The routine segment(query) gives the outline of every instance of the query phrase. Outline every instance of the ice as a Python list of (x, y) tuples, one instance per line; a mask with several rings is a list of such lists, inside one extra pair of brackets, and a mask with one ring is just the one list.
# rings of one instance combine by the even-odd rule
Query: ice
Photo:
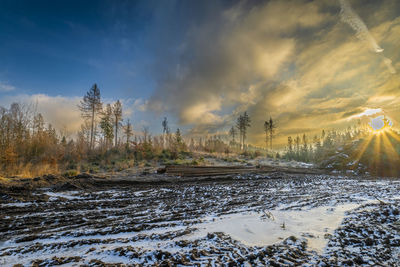
[(8, 207), (24, 207), (34, 205), (34, 203), (30, 202), (22, 202), (20, 203), (11, 203), (1, 204), (0, 208), (1, 206), (3, 208)]
[(82, 199), (82, 197), (78, 196), (71, 195), (77, 192), (75, 191), (66, 192), (60, 193), (51, 192), (47, 191), (49, 192), (45, 192), (45, 194), (51, 197), (50, 200), (58, 200), (60, 198), (64, 198), (69, 200), (78, 199)]
[(204, 220), (209, 222), (194, 226), (200, 230), (191, 237), (198, 237), (207, 235), (207, 233), (218, 232), (223, 232), (249, 246), (264, 246), (273, 244), (281, 241), (291, 236), (303, 236), (307, 238), (309, 243), (309, 247), (317, 251), (322, 252), (328, 240), (323, 237), (327, 234), (332, 234), (335, 229), (340, 225), (347, 211), (357, 208), (360, 204), (343, 204), (335, 207), (329, 206), (324, 206), (307, 210), (294, 211), (290, 210), (289, 211), (277, 210), (271, 211), (273, 218), (262, 218), (263, 213), (252, 212), (244, 213), (240, 213), (223, 216), (217, 219), (210, 217)]

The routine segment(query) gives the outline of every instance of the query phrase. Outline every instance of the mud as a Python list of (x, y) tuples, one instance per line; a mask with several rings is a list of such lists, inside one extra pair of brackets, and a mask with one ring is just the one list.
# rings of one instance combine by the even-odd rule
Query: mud
[[(11, 266), (18, 264), (25, 266), (51, 266), (64, 264), (70, 266), (103, 266), (119, 264), (129, 266), (155, 265), (168, 266), (182, 265), (193, 266), (215, 265), (238, 266), (249, 264), (260, 266), (326, 265), (330, 266), (371, 265), (396, 266), (399, 258), (399, 203), (400, 182), (396, 180), (385, 180), (357, 179), (338, 176), (303, 174), (291, 174), (275, 172), (268, 174), (240, 174), (214, 179), (210, 177), (199, 180), (181, 180), (177, 183), (162, 175), (146, 176), (133, 179), (126, 177), (114, 180), (100, 177), (70, 178), (52, 184), (44, 179), (41, 186), (22, 187), (15, 185), (4, 187), (1, 192), (0, 208), (0, 265)], [(317, 251), (308, 246), (314, 237), (308, 233), (297, 233), (272, 244), (250, 245), (223, 232), (203, 232), (199, 229), (225, 216), (250, 213), (262, 220), (270, 220), (275, 212), (305, 211), (320, 207), (334, 208), (345, 203), (353, 203), (357, 207), (345, 213), (343, 221), (334, 231), (325, 234), (326, 246)], [(282, 224), (282, 231), (289, 231), (290, 223)]]

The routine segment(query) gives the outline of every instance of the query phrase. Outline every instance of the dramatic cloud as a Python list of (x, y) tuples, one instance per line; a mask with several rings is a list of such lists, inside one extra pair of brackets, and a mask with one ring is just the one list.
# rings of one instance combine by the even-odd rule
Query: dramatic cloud
[(353, 11), (350, 5), (347, 1), (348, 0), (339, 0), (341, 7), (340, 16), (342, 20), (343, 21), (351, 26), (356, 33), (358, 38), (369, 43), (371, 47), (372, 50), (378, 53), (383, 52), (384, 49), (382, 49), (371, 35), (367, 27), (360, 17)]
[[(373, 38), (364, 22), (361, 19), (352, 9), (349, 3), (345, 0), (339, 0), (341, 7), (340, 15), (342, 20), (350, 25), (356, 33), (358, 38), (362, 40), (367, 42), (371, 47), (371, 49), (377, 53), (381, 53), (384, 49), (379, 46), (374, 38)], [(384, 64), (386, 65), (390, 73), (394, 74), (397, 72), (392, 65), (392, 60), (384, 56), (382, 56)]]
[[(157, 91), (147, 104), (150, 109), (170, 112), (178, 117), (181, 123), (193, 128), (189, 133), (197, 135), (227, 131), (240, 112), (247, 110), (252, 118), (252, 126), (249, 133), (249, 141), (259, 145), (263, 145), (263, 122), (271, 116), (278, 121), (278, 143), (283, 144), (289, 134), (306, 132), (310, 134), (319, 133), (322, 128), (328, 129), (344, 127), (353, 122), (347, 119), (368, 109), (381, 109), (395, 117), (400, 114), (395, 104), (398, 99), (399, 79), (395, 73), (400, 64), (391, 64), (399, 61), (400, 55), (397, 45), (400, 41), (400, 20), (398, 12), (400, 4), (390, 0), (364, 5), (364, 1), (351, 1), (352, 6), (346, 1), (270, 1), (253, 5), (246, 1), (219, 10), (219, 16), (210, 16), (187, 31), (181, 45), (165, 65), (159, 62), (162, 68), (157, 69)], [(165, 46), (163, 51), (171, 51), (171, 47)], [(368, 14), (365, 23), (361, 18)], [(387, 56), (383, 56), (383, 47)]]

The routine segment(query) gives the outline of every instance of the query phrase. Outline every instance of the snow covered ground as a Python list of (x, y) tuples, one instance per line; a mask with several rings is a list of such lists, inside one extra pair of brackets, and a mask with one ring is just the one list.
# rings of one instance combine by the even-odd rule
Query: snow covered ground
[(61, 264), (68, 266), (114, 264), (120, 263), (130, 265), (150, 265), (157, 263), (184, 265), (205, 264), (268, 265), (345, 265), (355, 264), (374, 265), (379, 264), (396, 266), (399, 258), (400, 236), (399, 194), (400, 182), (395, 180), (356, 180), (347, 178), (318, 175), (297, 176), (280, 178), (256, 175), (250, 175), (234, 181), (208, 181), (177, 184), (155, 184), (131, 186), (115, 186), (107, 190), (54, 192), (49, 190), (36, 192), (47, 197), (47, 201), (20, 202), (3, 195), (0, 205), (0, 266), (11, 266), (18, 263), (29, 267), (35, 263), (41, 266), (50, 266)]

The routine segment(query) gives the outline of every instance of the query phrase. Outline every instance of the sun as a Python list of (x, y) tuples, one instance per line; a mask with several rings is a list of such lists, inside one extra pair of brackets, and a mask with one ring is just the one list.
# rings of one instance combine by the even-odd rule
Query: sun
[(371, 119), (371, 120), (369, 123), (369, 124), (372, 129), (374, 134), (379, 134), (386, 131), (387, 130), (391, 127), (393, 126), (393, 122), (388, 118), (383, 115), (376, 117)]

